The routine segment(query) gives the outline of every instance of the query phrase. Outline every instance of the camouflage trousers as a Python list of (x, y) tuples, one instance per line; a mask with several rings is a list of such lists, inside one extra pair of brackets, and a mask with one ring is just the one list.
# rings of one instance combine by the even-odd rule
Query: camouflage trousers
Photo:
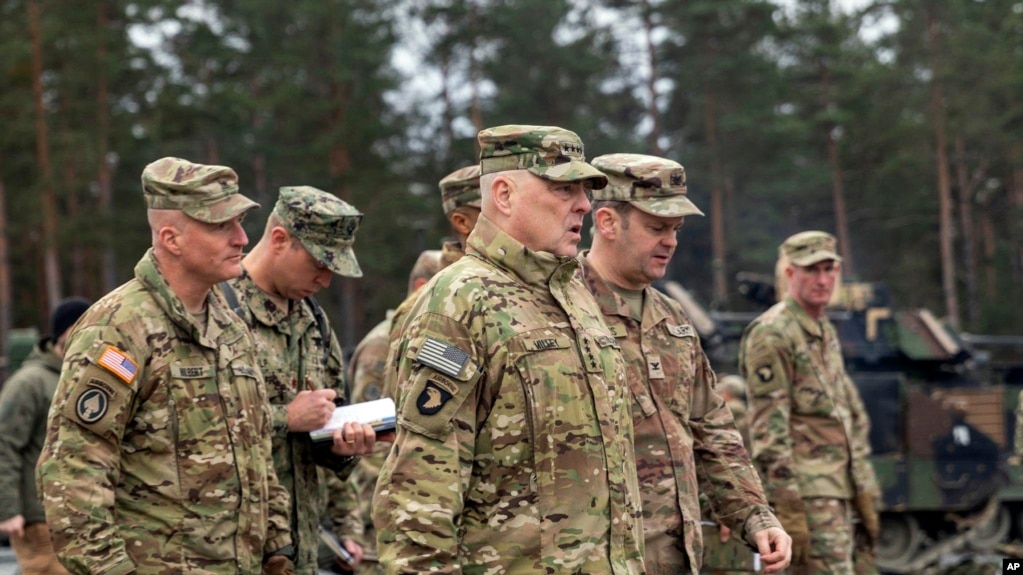
[(52, 543), (50, 534), (46, 523), (39, 522), (25, 525), (23, 536), (11, 536), (10, 542), (19, 566), (20, 572), (24, 575), (67, 575), (68, 573), (58, 561)]
[(718, 525), (703, 525), (703, 540), (704, 544), (703, 557), (703, 563), (700, 573), (706, 575), (731, 575), (756, 573), (753, 551), (738, 537), (733, 532), (726, 542), (722, 543)]
[(809, 498), (803, 500), (806, 511), (806, 516), (810, 539), (809, 558), (807, 564), (791, 567), (785, 572), (792, 575), (855, 575), (853, 564), (854, 534), (853, 514), (849, 500), (833, 498)]

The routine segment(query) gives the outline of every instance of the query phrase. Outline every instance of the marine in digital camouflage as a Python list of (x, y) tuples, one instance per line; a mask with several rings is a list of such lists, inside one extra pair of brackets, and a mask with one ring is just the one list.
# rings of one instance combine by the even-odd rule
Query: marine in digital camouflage
[(238, 176), (233, 169), (223, 166), (196, 164), (180, 158), (166, 157), (149, 164), (144, 170), (141, 178), (147, 207), (151, 209), (181, 210), (194, 219), (209, 223), (222, 223), (260, 205), (239, 193)]
[[(273, 461), (280, 481), (291, 497), (292, 532), (296, 548), (295, 569), (299, 575), (316, 575), (319, 532), (326, 497), (355, 500), (344, 481), (328, 483), (326, 475), (334, 473), (314, 463), (312, 443), (307, 433), (292, 433), (288, 431), (287, 407), (302, 390), (333, 389), (337, 394), (337, 402), (347, 403), (342, 352), (329, 322), (324, 321), (324, 332), (310, 299), (287, 300), (287, 307), (280, 306), (260, 288), (247, 268), (239, 278), (229, 281), (242, 307), (237, 313), (249, 328), (256, 343), (258, 365), (264, 376), (272, 417)], [(306, 186), (282, 188), (273, 214), (317, 261), (334, 272), (355, 277), (362, 275), (351, 246), (362, 215), (345, 202), (325, 192)], [(346, 477), (354, 466), (354, 462), (344, 472)]]
[(593, 200), (627, 201), (632, 205), (649, 214), (662, 217), (676, 217), (703, 214), (687, 196), (686, 174), (684, 168), (676, 162), (648, 155), (619, 153), (600, 156), (592, 160), (592, 165), (608, 176), (608, 185), (602, 189), (593, 191)]
[(409, 316), (398, 359), (401, 391), (396, 442), (383, 466), (374, 499), (373, 514), (378, 531), (378, 554), (388, 573), (564, 573), (637, 574), (643, 572), (639, 490), (635, 473), (628, 391), (621, 354), (584, 285), (573, 279), (577, 260), (531, 251), (482, 216), (468, 241), (467, 255), (428, 282)]
[(641, 321), (634, 319), (626, 301), (617, 295), (582, 254), (580, 276), (597, 300), (604, 318), (621, 347), (627, 366), (627, 380), (631, 389), (637, 471), (642, 489), (646, 568), (649, 574), (699, 573), (703, 549), (699, 492), (707, 493), (717, 519), (736, 531), (736, 536), (753, 544), (753, 534), (763, 529), (780, 526), (768, 508), (760, 483), (728, 409), (714, 389), (715, 377), (695, 329), (680, 305), (649, 286), (643, 291), (644, 301)]
[(523, 169), (539, 177), (553, 181), (582, 181), (591, 189), (602, 189), (607, 183), (606, 176), (585, 161), (583, 143), (576, 133), (565, 129), (547, 126), (506, 125), (482, 130), (477, 137), (481, 147), (481, 174), (487, 174), (501, 171)]
[(195, 572), (224, 574), (259, 573), (264, 554), (290, 545), (287, 493), (281, 488), (271, 463), (271, 420), (259, 366), (254, 363), (254, 342), (215, 288), (207, 296), (208, 323), (204, 332), (166, 283), (150, 250), (135, 267), (135, 278), (107, 295), (86, 312), (68, 341), (61, 379), (54, 397), (47, 440), (36, 472), (57, 554), (71, 573), (164, 574)]
[(844, 548), (845, 562), (840, 573), (851, 571), (852, 534), (830, 536), (827, 527), (846, 524), (837, 520), (817, 525), (810, 523), (815, 516), (810, 504), (816, 499), (830, 499), (850, 503), (862, 492), (877, 500), (881, 496), (870, 460), (869, 421), (857, 389), (845, 371), (840, 346), (834, 326), (826, 317), (816, 321), (789, 296), (748, 325), (740, 349), (740, 367), (748, 385), (750, 427), (753, 461), (761, 475), (768, 498), (781, 518), (787, 513), (806, 517), (811, 538), (811, 551), (824, 548), (816, 542), (831, 539), (847, 541), (849, 546)]
[(363, 214), (349, 204), (330, 194), (309, 186), (291, 186), (282, 188), (273, 212), (313, 257), (339, 275), (357, 278), (363, 275), (356, 258), (353, 248), (356, 233)]

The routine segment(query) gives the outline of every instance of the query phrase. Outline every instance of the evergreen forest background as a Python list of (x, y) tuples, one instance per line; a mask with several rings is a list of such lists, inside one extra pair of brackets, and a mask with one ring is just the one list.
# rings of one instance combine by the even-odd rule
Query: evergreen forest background
[(475, 135), (481, 127), (512, 123), (560, 125), (581, 134), (589, 157), (623, 151), (664, 155), (686, 166), (690, 197), (708, 216), (687, 218), (670, 273), (710, 309), (753, 309), (736, 288), (739, 271), (772, 274), (778, 244), (792, 232), (825, 229), (839, 236), (847, 279), (886, 283), (895, 307), (927, 307), (951, 325), (972, 333), (1023, 335), (1023, 0), (789, 0), (780, 4), (763, 0), (144, 0), (0, 0), (0, 334), (13, 327), (44, 326), (55, 301), (74, 293), (95, 299), (132, 277), (133, 267), (150, 243), (138, 177), (146, 164), (167, 154), (236, 168), (244, 192), (264, 206), (245, 221), (253, 244), (281, 186), (307, 184), (335, 193), (365, 212), (355, 248), (365, 274), (359, 281), (337, 278), (320, 298), (349, 348), (405, 296), (408, 271), (421, 249), (436, 249), (447, 232), (436, 182), (450, 171), (476, 161)]

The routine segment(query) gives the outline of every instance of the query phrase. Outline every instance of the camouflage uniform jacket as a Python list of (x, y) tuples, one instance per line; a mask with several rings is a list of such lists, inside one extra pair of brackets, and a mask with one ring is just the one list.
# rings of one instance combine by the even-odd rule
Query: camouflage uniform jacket
[(632, 318), (627, 304), (599, 275), (582, 254), (580, 275), (596, 298), (608, 326), (621, 345), (627, 366), (627, 379), (631, 389), (637, 471), (642, 490), (643, 523), (646, 540), (646, 567), (650, 573), (679, 573), (687, 566), (694, 575), (699, 571), (703, 549), (699, 492), (706, 492), (718, 519), (753, 545), (753, 533), (779, 524), (770, 511), (759, 480), (728, 409), (714, 388), (716, 379), (692, 323), (678, 304), (651, 287), (645, 288), (642, 323)]
[[(386, 397), (394, 397), (383, 393), (384, 368), (388, 354), (388, 336), (390, 329), (392, 312), (388, 311), (386, 318), (369, 331), (356, 347), (348, 367), (348, 378), (353, 386), (353, 402), (364, 402)], [(373, 455), (361, 457), (350, 478), (350, 482), (356, 491), (355, 523), (359, 525), (357, 532), (352, 533), (363, 548), (363, 561), (376, 561), (376, 533), (372, 524), (371, 505), (377, 477), (381, 466), (391, 444), (382, 442), (377, 444)]]
[[(632, 441), (632, 428), (622, 357), (585, 286), (573, 278), (577, 260), (529, 250), (482, 215), (467, 243), (467, 256), (426, 283), (401, 341), (399, 419), (396, 442), (381, 470), (373, 505), (380, 558), (389, 573), (535, 574), (539, 573), (634, 574), (643, 572), (641, 512)], [(449, 363), (439, 362), (430, 350), (442, 350)]]
[(740, 350), (740, 369), (748, 384), (750, 432), (753, 457), (772, 505), (802, 505), (797, 501), (802, 498), (824, 497), (850, 499), (862, 490), (877, 498), (879, 491), (870, 460), (869, 421), (857, 390), (845, 371), (839, 341), (833, 325), (825, 318), (815, 322), (790, 296), (751, 322), (745, 330)]
[(40, 455), (46, 435), (47, 417), (52, 398), (58, 383), (62, 359), (54, 352), (51, 341), (45, 340), (35, 346), (17, 371), (6, 381), (0, 396), (0, 521), (22, 514), (26, 524), (45, 522), (45, 513), (38, 496), (35, 481), (35, 467)]
[(263, 555), (291, 544), (287, 518), (288, 500), (270, 464), (270, 414), (250, 334), (231, 312), (216, 287), (207, 297), (208, 325), (204, 333), (166, 283), (150, 250), (135, 267), (135, 278), (103, 297), (80, 319), (67, 344), (61, 379), (53, 399), (47, 437), (36, 473), (56, 551), (63, 564), (75, 574), (169, 574), (186, 572), (248, 574), (260, 572)]
[[(254, 282), (245, 270), (242, 275), (231, 281), (241, 307), (239, 315), (250, 329), (256, 344), (258, 364), (264, 378), (273, 421), (272, 441), (274, 466), (281, 484), (290, 494), (292, 532), (296, 550), (296, 574), (315, 574), (321, 515), (320, 510), (325, 506), (328, 488), (323, 474), (332, 472), (316, 465), (313, 460), (312, 443), (307, 433), (289, 433), (287, 429), (287, 406), (301, 390), (333, 388), (341, 400), (347, 400), (343, 377), (344, 369), (340, 347), (331, 330), (329, 342), (325, 342), (312, 308), (305, 300), (290, 301), (290, 309), (280, 309)], [(324, 345), (330, 346), (324, 362)]]

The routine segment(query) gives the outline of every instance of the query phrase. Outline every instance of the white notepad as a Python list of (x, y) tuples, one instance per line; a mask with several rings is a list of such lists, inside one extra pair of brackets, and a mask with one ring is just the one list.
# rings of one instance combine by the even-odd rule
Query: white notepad
[(347, 405), (335, 408), (331, 418), (323, 428), (309, 432), (313, 441), (323, 441), (331, 438), (335, 430), (342, 428), (347, 421), (354, 421), (361, 424), (371, 424), (375, 432), (389, 431), (394, 430), (396, 425), (396, 407), (394, 401), (389, 398), (382, 398), (377, 400)]

